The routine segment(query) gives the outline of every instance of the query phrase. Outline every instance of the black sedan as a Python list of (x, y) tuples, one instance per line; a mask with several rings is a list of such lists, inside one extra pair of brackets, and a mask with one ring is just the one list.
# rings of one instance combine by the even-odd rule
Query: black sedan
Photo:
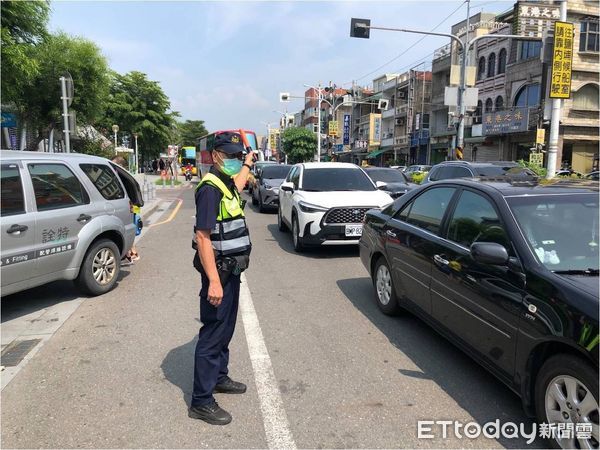
[(470, 355), (522, 397), (525, 410), (539, 421), (577, 430), (582, 427), (591, 432), (578, 436), (565, 434), (550, 443), (565, 448), (599, 448), (598, 392), (599, 288), (598, 267), (599, 263), (598, 184), (589, 182), (561, 181), (546, 185), (453, 180), (433, 183), (411, 191), (383, 210), (371, 210), (367, 213), (359, 248), (361, 259), (372, 277), (378, 306), (386, 315), (405, 309), (413, 312)]
[(397, 198), (418, 186), (417, 184), (411, 182), (405, 174), (397, 169), (377, 167), (370, 167), (363, 169), (367, 174), (377, 185), (379, 189), (389, 194), (393, 199)]

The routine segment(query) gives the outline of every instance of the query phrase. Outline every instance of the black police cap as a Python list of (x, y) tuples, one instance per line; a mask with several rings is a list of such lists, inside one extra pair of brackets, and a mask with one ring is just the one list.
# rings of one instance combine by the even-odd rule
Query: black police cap
[(238, 133), (230, 132), (224, 132), (219, 134), (215, 138), (214, 149), (221, 152), (228, 154), (235, 154), (243, 152), (244, 148), (241, 137)]

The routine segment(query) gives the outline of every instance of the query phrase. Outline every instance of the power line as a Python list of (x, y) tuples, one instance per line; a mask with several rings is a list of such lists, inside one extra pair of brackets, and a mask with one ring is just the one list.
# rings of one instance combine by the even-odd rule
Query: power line
[[(395, 61), (405, 54), (410, 50), (425, 39), (428, 35), (424, 35), (416, 41), (410, 46), (398, 55), (372, 71), (354, 80), (357, 81), (362, 79), (377, 72), (384, 67)], [(433, 28), (429, 31), (433, 32), (443, 24), (459, 10), (464, 5), (465, 1), (463, 1), (460, 5), (438, 24)], [(348, 82), (342, 84), (351, 84), (353, 81)]]

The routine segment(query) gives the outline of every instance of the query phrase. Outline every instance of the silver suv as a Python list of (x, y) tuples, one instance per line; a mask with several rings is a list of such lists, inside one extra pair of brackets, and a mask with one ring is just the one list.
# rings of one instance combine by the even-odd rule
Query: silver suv
[(55, 154), (32, 152), (1, 151), (0, 242), (1, 246), (0, 265), (2, 296), (10, 294), (61, 279), (74, 280), (80, 289), (90, 295), (101, 295), (114, 287), (119, 275), (121, 261), (134, 242), (135, 234), (130, 199), (140, 192), (136, 180), (106, 159), (83, 154)]

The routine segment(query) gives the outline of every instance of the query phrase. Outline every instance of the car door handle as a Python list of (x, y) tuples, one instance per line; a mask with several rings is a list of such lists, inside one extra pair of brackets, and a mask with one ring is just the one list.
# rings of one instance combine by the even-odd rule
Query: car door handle
[(397, 236), (397, 234), (392, 231), (388, 229), (387, 231), (386, 229), (386, 234), (391, 237), (394, 238), (398, 237)]
[(88, 215), (84, 214), (80, 214), (80, 215), (76, 220), (79, 222), (85, 222), (89, 221), (92, 217)]
[(449, 261), (442, 256), (440, 255), (434, 255), (434, 257), (433, 258), (436, 263), (443, 265), (448, 265), (449, 263)]
[(28, 228), (28, 226), (24, 225), (14, 224), (9, 228), (8, 228), (6, 232), (9, 234), (19, 234), (22, 232), (26, 231)]

